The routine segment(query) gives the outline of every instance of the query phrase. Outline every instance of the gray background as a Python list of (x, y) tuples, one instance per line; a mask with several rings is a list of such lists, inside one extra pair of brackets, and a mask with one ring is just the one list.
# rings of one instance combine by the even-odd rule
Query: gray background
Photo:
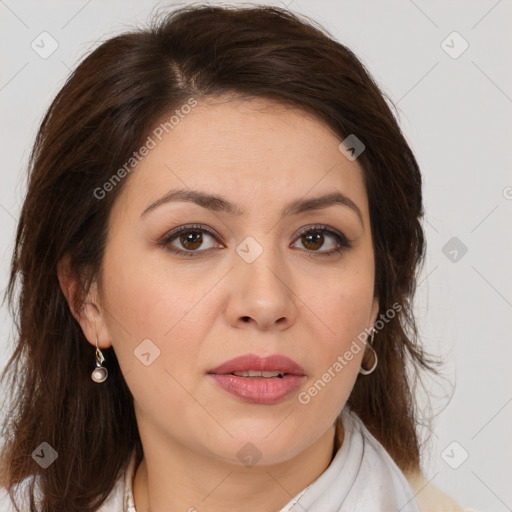
[[(512, 510), (512, 445), (510, 438), (512, 419), (511, 334), (512, 302), (511, 242), (512, 186), (510, 139), (512, 132), (511, 1), (370, 1), (286, 0), (291, 10), (307, 14), (325, 26), (339, 40), (354, 51), (399, 108), (401, 126), (423, 170), (426, 213), (427, 258), (418, 289), (415, 309), (422, 338), (426, 348), (446, 362), (442, 379), (424, 382), (436, 416), (431, 437), (425, 449), (425, 475), (466, 507), (497, 512)], [(45, 110), (80, 57), (111, 36), (146, 21), (153, 7), (173, 4), (144, 1), (0, 1), (0, 106), (1, 112), (0, 137), (2, 164), (0, 171), (0, 293), (6, 286), (16, 223), (24, 192), (26, 163), (36, 130)], [(0, 311), (0, 367), (4, 366), (12, 346), (12, 323), (5, 306)], [(44, 30), (59, 43), (55, 53), (43, 59), (30, 45), (40, 42)], [(470, 47), (459, 55), (466, 40)], [(424, 391), (417, 398), (424, 403)]]

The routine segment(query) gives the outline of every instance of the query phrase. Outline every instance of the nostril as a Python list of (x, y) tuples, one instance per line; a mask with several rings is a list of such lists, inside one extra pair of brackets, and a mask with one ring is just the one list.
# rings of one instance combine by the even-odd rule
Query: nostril
[(242, 320), (245, 322), (248, 322), (250, 318), (251, 317), (245, 316), (243, 318), (242, 316)]

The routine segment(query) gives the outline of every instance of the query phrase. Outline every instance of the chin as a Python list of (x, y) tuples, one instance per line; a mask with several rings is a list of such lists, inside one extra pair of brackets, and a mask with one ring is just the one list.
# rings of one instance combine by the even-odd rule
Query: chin
[(282, 426), (278, 426), (280, 422), (275, 420), (271, 422), (261, 423), (259, 427), (251, 426), (251, 434), (240, 422), (236, 429), (227, 430), (235, 437), (222, 436), (216, 439), (209, 436), (209, 441), (213, 440), (212, 445), (206, 447), (213, 455), (227, 463), (250, 467), (254, 466), (273, 465), (283, 463), (293, 458), (309, 447), (307, 436), (301, 437), (297, 430), (289, 431)]

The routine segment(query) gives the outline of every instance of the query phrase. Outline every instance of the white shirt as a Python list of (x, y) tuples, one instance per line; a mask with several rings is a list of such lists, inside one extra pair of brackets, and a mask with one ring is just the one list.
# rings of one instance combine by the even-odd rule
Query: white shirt
[[(421, 512), (408, 482), (401, 471), (383, 447), (367, 429), (358, 416), (346, 405), (341, 414), (344, 428), (344, 440), (330, 464), (318, 478), (300, 492), (278, 512)], [(116, 482), (115, 486), (107, 499), (97, 512), (136, 512), (133, 501), (132, 484), (135, 468), (135, 451), (126, 469)], [(5, 512), (15, 512), (4, 489), (0, 489), (0, 511)], [(26, 484), (30, 476), (21, 485)]]

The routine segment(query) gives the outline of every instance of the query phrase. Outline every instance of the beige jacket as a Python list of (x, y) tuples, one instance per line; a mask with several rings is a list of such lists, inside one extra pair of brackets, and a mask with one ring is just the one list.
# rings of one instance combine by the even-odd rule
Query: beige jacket
[(417, 501), (420, 508), (421, 512), (476, 512), (475, 510), (461, 507), (454, 499), (430, 482), (420, 473), (405, 473), (405, 476), (414, 492)]

